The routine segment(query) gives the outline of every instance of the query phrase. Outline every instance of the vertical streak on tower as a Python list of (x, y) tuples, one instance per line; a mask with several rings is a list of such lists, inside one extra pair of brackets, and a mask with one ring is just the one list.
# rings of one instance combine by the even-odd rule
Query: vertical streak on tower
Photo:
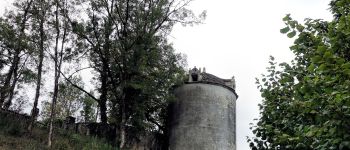
[(202, 73), (195, 68), (190, 71), (189, 82), (175, 89), (174, 92), (176, 99), (172, 104), (170, 108), (171, 110), (170, 124), (169, 141), (169, 150), (236, 150), (236, 113), (235, 111), (237, 95), (235, 92), (235, 86), (234, 79), (221, 79), (205, 72)]

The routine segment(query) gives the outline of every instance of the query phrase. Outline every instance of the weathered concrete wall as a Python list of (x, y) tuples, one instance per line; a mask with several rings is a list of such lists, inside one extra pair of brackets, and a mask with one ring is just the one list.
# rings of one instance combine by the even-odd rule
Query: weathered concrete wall
[(169, 138), (169, 149), (172, 150), (236, 150), (236, 145), (235, 140), (236, 135), (235, 128), (236, 130), (235, 119), (235, 106), (237, 98), (233, 91), (223, 86), (206, 83), (200, 83), (196, 83), (184, 84), (184, 85), (175, 89), (174, 94), (175, 92), (176, 101), (171, 106), (171, 110)]

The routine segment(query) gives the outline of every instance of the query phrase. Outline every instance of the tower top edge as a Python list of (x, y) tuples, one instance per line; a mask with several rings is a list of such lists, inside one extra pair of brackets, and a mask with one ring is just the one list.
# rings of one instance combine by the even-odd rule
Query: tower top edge
[(238, 96), (235, 90), (236, 90), (236, 84), (234, 75), (231, 79), (223, 79), (209, 73), (207, 73), (205, 67), (204, 67), (202, 72), (201, 68), (197, 69), (196, 66), (192, 69), (189, 69), (188, 74), (188, 81), (184, 83), (186, 84), (201, 83), (219, 85), (228, 89), (233, 92), (236, 96), (238, 99)]
[[(235, 89), (232, 88), (225, 85), (213, 82), (203, 81), (196, 81), (194, 82), (185, 82), (185, 86), (187, 84), (206, 84), (218, 86), (222, 87), (232, 92), (236, 97), (237, 100), (239, 96), (238, 95), (235, 90)], [(180, 86), (176, 86), (174, 88), (178, 87)]]

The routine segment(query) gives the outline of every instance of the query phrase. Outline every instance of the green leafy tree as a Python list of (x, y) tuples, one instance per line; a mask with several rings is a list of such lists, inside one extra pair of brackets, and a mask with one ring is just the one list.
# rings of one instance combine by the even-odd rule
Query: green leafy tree
[[(97, 106), (97, 105), (96, 101), (89, 96), (85, 94), (84, 95), (82, 98), (82, 104), (83, 106), (81, 111), (80, 112), (84, 122), (92, 122), (96, 121), (96, 112), (95, 114)], [(92, 94), (93, 96), (93, 92), (89, 92)]]
[(42, 82), (43, 63), (44, 61), (45, 53), (45, 49), (47, 49), (47, 43), (50, 39), (49, 40), (50, 36), (47, 35), (45, 28), (47, 26), (48, 22), (48, 17), (47, 15), (49, 11), (50, 7), (48, 2), (44, 0), (39, 0), (41, 1), (34, 1), (33, 4), (32, 8), (30, 12), (32, 19), (31, 27), (32, 29), (31, 34), (32, 34), (31, 38), (34, 42), (35, 48), (34, 53), (33, 51), (32, 56), (37, 62), (36, 68), (37, 68), (36, 88), (34, 100), (33, 105), (33, 107), (31, 111), (31, 120), (28, 126), (28, 130), (31, 131), (36, 120), (36, 118), (39, 114), (38, 110), (38, 104)]
[[(80, 109), (82, 108), (83, 104), (83, 93), (78, 89), (72, 86), (71, 84), (66, 81), (61, 81), (58, 86), (58, 90), (56, 108), (55, 119), (59, 119), (64, 120), (66, 117), (71, 116), (77, 116)], [(51, 110), (51, 103), (53, 102), (45, 101), (41, 104), (43, 109), (41, 114), (43, 119), (46, 120), (50, 118)], [(74, 77), (69, 80), (71, 81), (75, 84), (80, 86), (84, 86), (80, 77)], [(53, 94), (52, 92), (51, 95)]]
[[(62, 72), (63, 64), (70, 59), (66, 58), (73, 58), (69, 56), (75, 55), (77, 51), (72, 51), (73, 48), (75, 48), (74, 44), (71, 44), (74, 40), (75, 37), (71, 35), (71, 27), (67, 18), (69, 12), (73, 12), (74, 8), (71, 7), (75, 4), (74, 1), (60, 0), (56, 0), (52, 1), (48, 1), (51, 7), (51, 13), (49, 18), (51, 23), (49, 27), (51, 30), (53, 37), (52, 44), (50, 48), (53, 48), (48, 52), (51, 57), (54, 64), (54, 87), (52, 97), (51, 107), (50, 122), (50, 126), (48, 140), (48, 145), (50, 148), (52, 144), (53, 126), (53, 120), (55, 120), (56, 110), (56, 106), (57, 102), (60, 97), (59, 92), (59, 88), (60, 78), (63, 73)], [(71, 81), (63, 75), (69, 83), (74, 83)], [(68, 110), (67, 114), (71, 114)], [(70, 109), (68, 104), (67, 108), (68, 107)]]
[(268, 74), (264, 75), (261, 80), (257, 79), (258, 89), (260, 89), (263, 101), (260, 106), (261, 116), (256, 124), (251, 128), (256, 137), (247, 139), (252, 149), (350, 149), (350, 86), (350, 59), (349, 46), (350, 40), (349, 36), (350, 30), (350, 2), (346, 0), (334, 0), (330, 2), (330, 9), (334, 16), (333, 21), (325, 21), (318, 19), (306, 19), (305, 24), (300, 24), (288, 15), (283, 19), (287, 26), (280, 31), (291, 38), (297, 36), (290, 50), (295, 54), (295, 58), (290, 64), (286, 63), (277, 64), (271, 56), (270, 65), (267, 69)]
[(22, 94), (18, 97), (16, 97), (14, 102), (11, 106), (10, 109), (15, 112), (19, 113), (23, 113), (23, 111), (26, 107), (28, 103), (28, 98), (29, 98), (26, 94)]
[(119, 129), (119, 147), (124, 149), (127, 133), (137, 138), (137, 133), (142, 133), (148, 130), (162, 129), (163, 122), (160, 118), (160, 114), (166, 107), (169, 94), (168, 90), (184, 73), (181, 63), (182, 55), (175, 54), (173, 49), (166, 39), (172, 28), (177, 23), (189, 24), (200, 23), (204, 17), (205, 13), (197, 17), (189, 10), (186, 7), (191, 0), (153, 0), (149, 1), (129, 0), (106, 0), (102, 1), (98, 0), (89, 0), (90, 9), (87, 12), (89, 19), (85, 22), (78, 20), (72, 20), (73, 31), (84, 41), (87, 46), (92, 67), (98, 72), (99, 88), (100, 98), (94, 98), (98, 103), (100, 109), (101, 119), (102, 123), (107, 123), (107, 104), (109, 104), (110, 114), (109, 122), (117, 125)]
[[(85, 93), (90, 99), (84, 99), (84, 112), (85, 120), (91, 120), (93, 103), (90, 103), (92, 98), (98, 105), (101, 122), (115, 124), (119, 128), (118, 139), (119, 147), (123, 149), (128, 140), (133, 140), (146, 131), (153, 131), (164, 132), (164, 120), (166, 116), (166, 107), (171, 96), (168, 89), (182, 79), (184, 72), (183, 68), (185, 60), (183, 55), (175, 53), (171, 44), (166, 40), (176, 22), (185, 25), (199, 24), (205, 17), (205, 12), (198, 17), (190, 10), (186, 8), (192, 0), (152, 0), (148, 1), (134, 0), (78, 0), (74, 1), (62, 0), (49, 1), (45, 0), (19, 0), (14, 4), (17, 9), (9, 13), (5, 17), (0, 19), (0, 107), (10, 108), (13, 98), (22, 98), (18, 91), (21, 82), (25, 83), (35, 81), (36, 89), (31, 124), (34, 123), (37, 111), (37, 106), (43, 81), (42, 76), (44, 70), (54, 74), (53, 80), (47, 80), (53, 83), (52, 102), (46, 102), (43, 108), (45, 117), (50, 119), (50, 125), (48, 141), (48, 146), (52, 143), (53, 130), (52, 121), (57, 117), (73, 114), (70, 101), (74, 99), (68, 95), (82, 95), (71, 87), (73, 87)], [(95, 79), (97, 95), (85, 91), (82, 83), (74, 81), (74, 74), (84, 69), (72, 61), (87, 60), (96, 73)], [(60, 70), (64, 69), (71, 69), (70, 67), (79, 69), (68, 77)], [(46, 55), (50, 59), (44, 59)], [(51, 62), (55, 64), (50, 66)], [(64, 78), (65, 82), (60, 78)]]
[[(4, 18), (0, 18), (0, 47), (1, 51), (0, 58), (0, 68), (2, 68), (0, 73), (6, 72), (1, 76), (0, 107), (7, 109), (11, 107), (12, 101), (15, 96), (16, 91), (16, 87), (20, 81), (25, 81), (31, 77), (25, 75), (33, 75), (32, 71), (27, 67), (27, 63), (30, 52), (32, 48), (31, 43), (26, 32), (30, 31), (26, 25), (30, 20), (29, 13), (33, 0), (29, 0), (27, 1), (19, 1), (15, 3), (16, 8), (20, 11), (11, 11), (6, 14)], [(3, 70), (8, 67), (2, 67), (5, 65), (9, 67), (7, 70)]]

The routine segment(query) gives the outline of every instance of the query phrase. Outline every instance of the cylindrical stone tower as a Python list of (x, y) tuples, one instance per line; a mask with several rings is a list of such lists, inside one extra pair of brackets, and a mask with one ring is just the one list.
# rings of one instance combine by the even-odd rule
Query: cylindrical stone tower
[(236, 113), (235, 111), (237, 95), (235, 92), (235, 83), (234, 78), (230, 79), (221, 79), (210, 74), (203, 72), (195, 68), (189, 72), (189, 82), (187, 82), (183, 85), (176, 88), (174, 92), (176, 99), (172, 104), (170, 108), (171, 112), (169, 138), (169, 149), (172, 150), (236, 150), (236, 125), (235, 120)]

